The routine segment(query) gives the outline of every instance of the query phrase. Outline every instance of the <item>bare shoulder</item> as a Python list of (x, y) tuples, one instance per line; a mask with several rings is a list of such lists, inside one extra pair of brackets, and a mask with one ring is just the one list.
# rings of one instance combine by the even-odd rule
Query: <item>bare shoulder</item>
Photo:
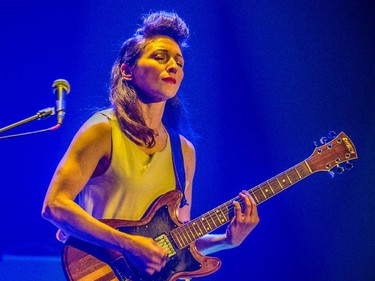
[(74, 150), (78, 153), (83, 150), (97, 150), (92, 152), (96, 153), (100, 153), (104, 156), (105, 155), (110, 155), (111, 143), (111, 125), (109, 121), (107, 116), (99, 113), (95, 114), (84, 123), (75, 135), (70, 148)]
[(182, 135), (180, 135), (180, 138), (182, 146), (182, 150), (184, 161), (185, 170), (186, 176), (186, 180), (190, 183), (189, 185), (190, 187), (194, 177), (196, 166), (196, 157), (194, 145)]
[(76, 135), (76, 137), (79, 137), (84, 136), (88, 138), (102, 138), (108, 136), (110, 136), (111, 132), (111, 125), (108, 119), (108, 117), (99, 113), (96, 113), (83, 124), (79, 130)]
[(185, 158), (190, 159), (192, 160), (193, 158), (195, 163), (195, 148), (193, 144), (187, 139), (184, 136), (180, 135), (181, 145), (182, 143), (182, 149), (184, 157)]
[(196, 158), (194, 145), (187, 139), (184, 136), (180, 135), (180, 138), (182, 149), (184, 161), (185, 172), (186, 178), (184, 194), (188, 203), (189, 204), (179, 209), (179, 213), (178, 216), (180, 221), (185, 222), (190, 221), (190, 212), (192, 204), (192, 186), (195, 172), (196, 164)]
[(79, 131), (79, 132), (92, 131), (92, 133), (99, 133), (97, 134), (111, 132), (111, 126), (108, 117), (102, 114), (98, 113), (96, 113), (87, 120), (82, 126)]

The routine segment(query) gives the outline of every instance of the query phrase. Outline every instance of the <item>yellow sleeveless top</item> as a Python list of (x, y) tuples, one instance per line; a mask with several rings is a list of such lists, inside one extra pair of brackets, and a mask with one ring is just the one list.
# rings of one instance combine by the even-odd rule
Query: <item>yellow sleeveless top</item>
[(168, 136), (167, 145), (163, 151), (149, 155), (144, 152), (122, 132), (113, 111), (109, 109), (99, 112), (108, 118), (112, 128), (112, 156), (110, 166), (103, 175), (90, 179), (78, 196), (77, 201), (82, 208), (94, 217), (98, 219), (115, 219), (138, 220), (142, 217), (148, 208), (156, 198), (170, 190), (174, 190), (176, 185), (172, 159), (171, 144)]

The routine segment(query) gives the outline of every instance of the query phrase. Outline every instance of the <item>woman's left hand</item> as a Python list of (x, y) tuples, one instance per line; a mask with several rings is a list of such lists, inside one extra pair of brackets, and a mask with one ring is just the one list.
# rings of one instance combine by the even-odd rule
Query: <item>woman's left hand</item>
[(244, 240), (260, 221), (257, 210), (256, 204), (254, 200), (251, 196), (248, 191), (243, 191), (239, 193), (239, 197), (244, 201), (244, 209), (242, 213), (241, 207), (239, 202), (235, 201), (233, 202), (235, 215), (228, 227), (226, 231), (227, 241), (231, 246), (235, 247), (241, 244)]

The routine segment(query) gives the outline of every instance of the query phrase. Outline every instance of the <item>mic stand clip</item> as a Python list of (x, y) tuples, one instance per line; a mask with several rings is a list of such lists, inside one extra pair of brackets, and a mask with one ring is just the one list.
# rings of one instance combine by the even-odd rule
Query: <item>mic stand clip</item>
[(44, 119), (52, 115), (55, 115), (55, 108), (53, 107), (48, 107), (50, 108), (46, 108), (39, 111), (34, 115), (25, 119), (2, 128), (0, 128), (0, 133), (1, 133), (19, 126), (30, 122), (37, 119), (40, 120)]

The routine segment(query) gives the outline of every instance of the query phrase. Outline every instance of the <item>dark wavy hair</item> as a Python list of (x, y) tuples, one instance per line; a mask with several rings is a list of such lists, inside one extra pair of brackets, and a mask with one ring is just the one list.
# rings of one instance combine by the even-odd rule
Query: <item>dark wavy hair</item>
[[(128, 81), (123, 78), (121, 72), (121, 65), (124, 63), (131, 67), (135, 65), (142, 54), (146, 45), (157, 36), (167, 36), (171, 38), (182, 48), (187, 46), (186, 41), (189, 35), (189, 30), (184, 21), (175, 13), (170, 13), (163, 11), (150, 14), (143, 18), (143, 25), (137, 29), (133, 36), (124, 42), (120, 50), (119, 55), (112, 68), (110, 94), (110, 100), (116, 116), (119, 122), (122, 131), (135, 143), (151, 147), (155, 146), (154, 130), (147, 126), (142, 114), (142, 110), (137, 101), (138, 97), (136, 91)], [(167, 101), (163, 117), (163, 123), (167, 126), (177, 131), (180, 131), (180, 121), (184, 114), (184, 109), (177, 95), (175, 97)]]

